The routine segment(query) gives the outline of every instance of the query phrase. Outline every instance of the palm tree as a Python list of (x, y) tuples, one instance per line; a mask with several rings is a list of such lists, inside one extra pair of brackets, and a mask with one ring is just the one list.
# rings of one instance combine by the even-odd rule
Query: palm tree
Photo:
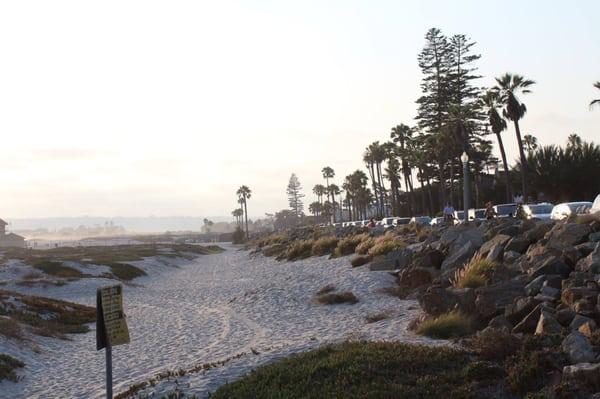
[[(596, 105), (600, 104), (600, 99), (595, 99), (590, 102), (590, 108)], [(594, 87), (600, 90), (600, 81), (598, 81), (594, 83)]]
[(331, 197), (332, 212), (333, 218), (333, 223), (337, 222), (336, 221), (336, 217), (335, 215), (336, 207), (335, 196), (341, 194), (341, 190), (338, 186), (334, 184), (330, 184), (329, 187), (328, 193)]
[(375, 197), (378, 208), (382, 205), (379, 202), (379, 198), (377, 195), (377, 184), (375, 176), (375, 157), (373, 151), (373, 145), (369, 145), (365, 150), (363, 154), (363, 161), (365, 164), (369, 173), (371, 179), (373, 191), (375, 193)]
[(538, 147), (538, 145), (537, 138), (532, 135), (526, 135), (523, 137), (523, 141), (525, 148), (526, 148), (528, 153), (535, 151)]
[(522, 195), (526, 201), (528, 197), (526, 180), (527, 176), (526, 165), (527, 167), (525, 152), (520, 129), (519, 122), (524, 116), (527, 110), (525, 104), (518, 99), (517, 94), (526, 94), (531, 92), (528, 88), (536, 83), (532, 80), (529, 80), (520, 75), (507, 73), (496, 79), (497, 85), (495, 89), (499, 94), (499, 98), (505, 107), (502, 114), (509, 120), (513, 121), (517, 138), (520, 156), (522, 184)]
[(322, 169), (322, 174), (324, 179), (326, 179), (326, 193), (329, 193), (329, 179), (334, 177), (335, 176), (335, 172), (334, 171), (331, 167), (327, 166)]
[(569, 136), (567, 140), (567, 148), (570, 149), (579, 149), (583, 146), (583, 142), (580, 136), (575, 133), (574, 133), (570, 135)]
[(506, 121), (498, 112), (497, 108), (500, 106), (498, 97), (496, 92), (489, 91), (484, 94), (483, 102), (487, 109), (488, 121), (492, 131), (496, 136), (498, 143), (504, 168), (506, 191), (506, 202), (511, 202), (512, 195), (511, 194), (510, 185), (509, 170), (504, 146), (501, 134), (507, 127)]
[(251, 198), (251, 191), (247, 186), (243, 185), (237, 190), (237, 195), (243, 206), (244, 210), (245, 223), (246, 239), (249, 239), (248, 224), (247, 203), (247, 199)]
[[(412, 136), (412, 129), (403, 123), (392, 128), (390, 136), (393, 142), (399, 144), (400, 150), (400, 156), (402, 160), (402, 172), (404, 176), (405, 188), (409, 194), (413, 192), (410, 163), (408, 162), (408, 158), (407, 148)], [(413, 208), (412, 200), (409, 195), (408, 206), (409, 204), (409, 214), (412, 214), (412, 206)]]
[(313, 188), (313, 193), (317, 196), (318, 200), (322, 205), (323, 202), (323, 194), (324, 196), (327, 192), (327, 188), (321, 184), (316, 184)]
[(313, 214), (315, 216), (315, 220), (318, 220), (321, 213), (323, 209), (323, 205), (318, 201), (314, 201), (316, 202), (312, 202), (309, 206), (309, 212)]

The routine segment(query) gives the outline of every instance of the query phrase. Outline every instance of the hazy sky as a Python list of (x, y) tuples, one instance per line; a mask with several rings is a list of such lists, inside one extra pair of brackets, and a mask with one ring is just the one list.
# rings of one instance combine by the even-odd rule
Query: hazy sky
[[(445, 34), (464, 33), (479, 43), (481, 85), (493, 85), (493, 77), (510, 70), (537, 81), (533, 94), (523, 98), (529, 110), (521, 126), (525, 134), (535, 134), (542, 144), (561, 143), (574, 131), (586, 139), (600, 141), (600, 109), (589, 111), (588, 102), (600, 94), (591, 84), (600, 79), (600, 1), (586, 1), (345, 1), (101, 1), (0, 1), (0, 217), (75, 216), (228, 215), (237, 205), (234, 191), (243, 183), (254, 191), (248, 207), (252, 217), (286, 207), (285, 187), (292, 171), (298, 175), (308, 195), (306, 202), (313, 201), (312, 186), (321, 180), (320, 169), (327, 164), (335, 169), (337, 184), (355, 168), (362, 168), (362, 151), (372, 140), (387, 140), (391, 127), (401, 122), (413, 124), (421, 76), (416, 59), (428, 27), (440, 27)], [(509, 159), (517, 157), (513, 127), (505, 134)]]

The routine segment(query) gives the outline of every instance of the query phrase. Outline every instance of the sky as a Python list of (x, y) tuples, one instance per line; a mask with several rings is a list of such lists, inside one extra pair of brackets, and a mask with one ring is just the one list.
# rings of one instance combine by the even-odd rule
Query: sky
[[(320, 170), (326, 165), (335, 169), (337, 185), (353, 170), (364, 167), (361, 154), (370, 142), (388, 140), (391, 127), (401, 123), (413, 125), (421, 75), (416, 61), (428, 28), (438, 27), (447, 35), (462, 33), (477, 42), (482, 87), (494, 85), (494, 77), (510, 71), (537, 81), (532, 93), (522, 98), (529, 110), (522, 123), (523, 134), (534, 134), (541, 144), (563, 144), (569, 134), (576, 132), (586, 140), (600, 141), (600, 109), (589, 110), (588, 103), (600, 94), (591, 84), (600, 79), (600, 1), (561, 1), (323, 1), (229, 1), (20, 1), (0, 1), (0, 199), (0, 217), (131, 216), (228, 216), (237, 206), (235, 191), (243, 183), (252, 189), (248, 212), (253, 218), (287, 207), (285, 191), (290, 174), (297, 173), (307, 195), (305, 203), (313, 201), (312, 186), (323, 181)], [(512, 127), (504, 134), (510, 161), (518, 156)]]

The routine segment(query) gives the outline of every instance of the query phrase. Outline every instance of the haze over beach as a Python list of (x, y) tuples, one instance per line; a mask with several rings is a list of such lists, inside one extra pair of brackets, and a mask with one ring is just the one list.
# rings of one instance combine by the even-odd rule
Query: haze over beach
[(596, 1), (316, 1), (229, 0), (217, 1), (38, 1), (0, 2), (0, 266), (0, 399), (336, 399), (600, 399), (600, 24), (600, 2)]
[[(478, 43), (474, 50), (483, 56), (478, 64), (481, 86), (493, 86), (493, 78), (506, 70), (534, 78), (538, 84), (527, 100), (531, 105), (523, 125), (524, 134), (534, 134), (542, 144), (562, 144), (572, 132), (587, 140), (594, 140), (600, 116), (586, 108), (593, 95), (599, 67), (597, 16), (600, 6), (592, 0), (575, 2), (452, 2), (308, 2), (237, 1), (168, 3), (151, 1), (84, 3), (76, 1), (4, 2), (0, 7), (0, 48), (4, 61), (0, 66), (0, 123), (5, 151), (0, 159), (1, 215), (6, 218), (88, 216), (200, 216), (229, 215), (235, 204), (230, 195), (242, 181), (255, 191), (249, 213), (254, 218), (285, 207), (286, 199), (280, 195), (290, 173), (295, 172), (307, 188), (321, 182), (319, 170), (327, 162), (341, 177), (362, 166), (361, 157), (367, 142), (387, 140), (390, 128), (401, 122), (412, 126), (421, 75), (415, 55), (423, 48), (425, 31), (434, 26), (449, 34), (463, 33)], [(511, 164), (517, 157), (515, 139), (506, 141)]]

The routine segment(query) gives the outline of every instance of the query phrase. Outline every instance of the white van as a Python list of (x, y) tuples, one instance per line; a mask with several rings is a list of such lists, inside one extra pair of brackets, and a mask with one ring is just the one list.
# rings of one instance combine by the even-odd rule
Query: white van
[(580, 214), (587, 213), (592, 207), (592, 203), (587, 201), (582, 201), (580, 202), (574, 202), (562, 203), (557, 205), (552, 209), (551, 216), (551, 220), (561, 220), (566, 218), (573, 214)]

